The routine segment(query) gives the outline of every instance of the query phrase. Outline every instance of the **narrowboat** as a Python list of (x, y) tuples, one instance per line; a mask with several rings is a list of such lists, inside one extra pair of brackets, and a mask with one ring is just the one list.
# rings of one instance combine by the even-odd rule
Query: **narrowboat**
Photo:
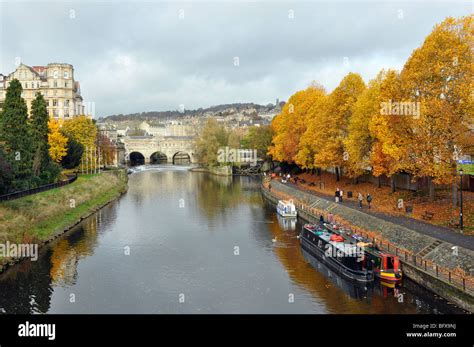
[(374, 274), (372, 268), (372, 262), (369, 262), (364, 252), (355, 245), (347, 241), (340, 235), (331, 232), (321, 226), (310, 224), (304, 224), (300, 236), (301, 247), (312, 255), (325, 262), (328, 267), (342, 276), (351, 280), (362, 282), (370, 282), (374, 280)]
[(347, 240), (355, 244), (364, 249), (367, 257), (372, 263), (375, 276), (384, 281), (391, 282), (397, 282), (401, 281), (402, 277), (401, 265), (400, 262), (399, 257), (393, 254), (382, 251), (369, 240), (357, 234), (351, 234), (344, 230), (340, 229), (336, 226), (332, 226), (325, 224), (326, 228), (333, 232), (342, 236)]
[(279, 200), (276, 209), (277, 209), (277, 213), (283, 217), (297, 217), (297, 213), (296, 208), (293, 202), (293, 200)]

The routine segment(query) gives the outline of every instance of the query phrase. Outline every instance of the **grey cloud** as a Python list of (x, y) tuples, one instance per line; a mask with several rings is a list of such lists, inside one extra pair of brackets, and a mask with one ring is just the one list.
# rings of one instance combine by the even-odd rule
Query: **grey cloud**
[[(9, 73), (15, 68), (14, 60), (18, 55), (27, 65), (41, 65), (50, 62), (67, 62), (74, 65), (77, 79), (81, 81), (84, 99), (96, 102), (97, 115), (155, 110), (175, 109), (182, 103), (187, 108), (195, 108), (230, 102), (273, 102), (276, 98), (285, 99), (298, 89), (304, 88), (313, 80), (317, 80), (331, 90), (348, 71), (360, 72), (366, 81), (375, 76), (381, 68), (401, 68), (413, 49), (419, 46), (435, 24), (440, 22), (448, 15), (458, 16), (470, 14), (470, 2), (388, 2), (382, 3), (368, 2), (304, 3), (287, 2), (229, 3), (205, 2), (191, 3), (157, 2), (137, 2), (115, 3), (72, 2), (64, 3), (40, 2), (1, 3), (0, 72)], [(233, 57), (239, 57), (241, 66), (234, 66)], [(296, 18), (288, 19), (288, 10), (293, 10)], [(184, 19), (178, 18), (180, 9), (184, 9)], [(344, 57), (349, 58), (349, 67), (343, 64)], [(75, 19), (70, 18), (70, 10), (75, 10)], [(399, 10), (403, 11), (403, 19), (399, 18)]]

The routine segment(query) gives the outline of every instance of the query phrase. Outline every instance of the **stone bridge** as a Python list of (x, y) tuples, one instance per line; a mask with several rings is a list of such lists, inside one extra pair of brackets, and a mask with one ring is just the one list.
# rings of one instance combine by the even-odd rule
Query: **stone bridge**
[(123, 139), (125, 150), (125, 162), (128, 164), (139, 163), (143, 162), (143, 164), (167, 162), (165, 163), (175, 164), (178, 159), (183, 160), (188, 159), (191, 164), (197, 162), (197, 158), (195, 157), (193, 145), (193, 137), (187, 136), (165, 136), (161, 137), (149, 136), (128, 136)]

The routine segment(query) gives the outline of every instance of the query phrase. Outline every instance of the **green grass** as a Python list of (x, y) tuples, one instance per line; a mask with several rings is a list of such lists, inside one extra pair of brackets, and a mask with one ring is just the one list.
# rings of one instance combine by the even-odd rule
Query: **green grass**
[[(63, 230), (94, 210), (117, 197), (126, 190), (126, 175), (120, 176), (113, 172), (108, 172), (102, 174), (82, 175), (72, 184), (11, 201), (0, 203), (0, 242), (10, 241), (16, 243), (43, 242), (56, 232)], [(74, 201), (74, 208), (70, 205)]]

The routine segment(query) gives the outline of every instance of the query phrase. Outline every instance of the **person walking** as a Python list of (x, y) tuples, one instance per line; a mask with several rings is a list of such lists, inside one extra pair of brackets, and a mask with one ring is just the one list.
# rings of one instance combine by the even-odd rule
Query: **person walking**
[(341, 199), (339, 199), (342, 204), (343, 200), (343, 190), (341, 189), (339, 193), (339, 198)]
[(372, 196), (369, 194), (368, 193), (366, 198), (367, 200), (369, 210), (371, 207)]
[(358, 194), (359, 208), (362, 209), (363, 197), (363, 195), (359, 192)]
[(335, 202), (338, 203), (339, 203), (339, 199), (340, 197), (339, 192), (339, 188), (337, 188), (335, 192)]

